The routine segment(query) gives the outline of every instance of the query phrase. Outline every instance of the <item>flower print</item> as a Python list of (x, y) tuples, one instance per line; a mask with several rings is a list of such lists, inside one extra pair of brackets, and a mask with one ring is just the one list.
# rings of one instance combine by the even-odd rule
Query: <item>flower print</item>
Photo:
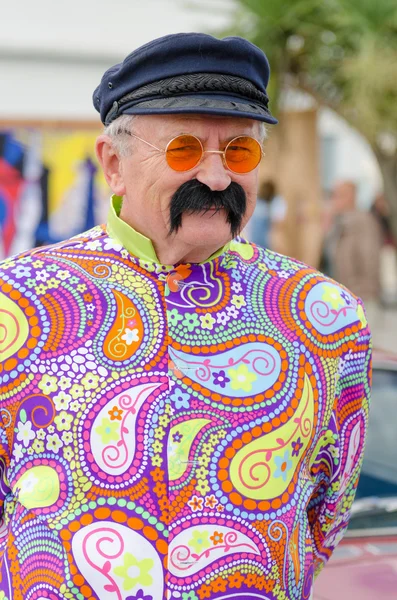
[(43, 267), (44, 263), (42, 260), (39, 259), (32, 262), (32, 266), (36, 269), (39, 269)]
[(172, 435), (173, 442), (174, 441), (176, 443), (180, 443), (183, 437), (183, 435), (178, 431)]
[(215, 496), (214, 495), (210, 495), (205, 497), (205, 506), (210, 508), (214, 508), (216, 506), (217, 502), (217, 500)]
[(285, 271), (286, 270), (282, 270), (278, 272), (277, 275), (282, 278), (287, 279), (289, 276), (289, 272)]
[(95, 305), (92, 303), (88, 303), (86, 307), (88, 311), (92, 312), (93, 313), (96, 309)]
[(145, 586), (150, 586), (153, 582), (153, 578), (150, 573), (154, 566), (154, 561), (148, 558), (140, 561), (132, 554), (128, 552), (126, 552), (123, 557), (123, 566), (114, 567), (114, 573), (123, 579), (123, 590), (129, 590), (133, 588), (138, 584)]
[(222, 544), (224, 541), (224, 537), (223, 533), (218, 533), (220, 532), (215, 531), (213, 535), (209, 538), (212, 540), (214, 546), (220, 544)]
[(127, 250), (126, 249), (122, 249), (120, 252), (120, 253), (122, 257), (122, 258), (127, 259), (129, 256), (129, 254)]
[(32, 446), (34, 452), (38, 454), (44, 452), (44, 445), (43, 441), (36, 438), (33, 443)]
[(55, 434), (49, 435), (47, 437), (46, 449), (49, 451), (52, 451), (58, 454), (59, 448), (63, 446), (63, 443), (56, 432)]
[(46, 267), (47, 271), (51, 272), (55, 272), (59, 269), (58, 265), (54, 263), (55, 264), (51, 264)]
[(63, 443), (68, 444), (72, 442), (73, 440), (73, 435), (71, 431), (64, 431), (61, 437)]
[(197, 478), (200, 479), (205, 479), (207, 476), (209, 472), (205, 467), (201, 466), (198, 468), (197, 468), (195, 473)]
[(158, 420), (160, 426), (165, 427), (169, 424), (170, 420), (169, 416), (166, 414), (164, 414), (160, 416)]
[(201, 327), (204, 329), (212, 330), (213, 329), (213, 325), (216, 321), (212, 316), (210, 313), (208, 313), (204, 315), (200, 315)]
[(175, 411), (174, 412), (174, 408), (169, 404), (166, 404), (165, 408), (164, 409), (165, 414), (169, 415), (173, 415)]
[(175, 403), (175, 408), (178, 410), (182, 408), (184, 408), (189, 409), (189, 405), (190, 395), (178, 389), (175, 389), (175, 390), (171, 396), (170, 395), (170, 400)]
[(163, 482), (157, 482), (153, 489), (154, 493), (159, 497), (161, 497), (165, 495), (167, 490), (167, 487), (165, 483)]
[(163, 481), (164, 477), (164, 471), (156, 467), (152, 472), (151, 470), (150, 474), (155, 482), (162, 481)]
[(57, 395), (53, 397), (54, 402), (56, 410), (60, 411), (61, 410), (66, 410), (69, 408), (69, 404), (71, 399), (71, 396), (63, 391), (60, 391)]
[(194, 549), (197, 554), (201, 554), (201, 552), (211, 546), (209, 539), (209, 532), (201, 529), (192, 531), (192, 538), (188, 541), (188, 545)]
[(155, 431), (154, 433), (154, 437), (158, 440), (162, 440), (166, 433), (164, 429), (162, 427), (158, 427)]
[(95, 432), (100, 436), (103, 444), (107, 444), (112, 441), (119, 441), (120, 437), (119, 430), (119, 424), (117, 421), (111, 422), (106, 418), (103, 418), (100, 426), (95, 428)]
[(234, 305), (230, 306), (226, 306), (226, 311), (230, 319), (231, 318), (237, 318), (239, 314), (238, 310), (237, 309)]
[(47, 429), (48, 432), (51, 433), (51, 434), (55, 432), (55, 427), (53, 425), (49, 425)]
[(186, 328), (189, 332), (192, 332), (201, 325), (200, 324), (198, 317), (196, 313), (186, 313), (183, 318), (181, 325)]
[(58, 390), (57, 377), (52, 376), (45, 374), (44, 374), (38, 386), (43, 392), (45, 394), (52, 393), (50, 392), (55, 392)]
[(43, 284), (39, 284), (35, 289), (36, 294), (41, 295), (45, 294), (47, 291), (47, 286)]
[(228, 586), (228, 581), (222, 577), (220, 576), (219, 576), (211, 582), (211, 588), (213, 592), (225, 592)]
[(30, 443), (35, 437), (35, 433), (32, 429), (32, 423), (29, 421), (24, 422), (19, 421), (17, 427), (18, 432), (17, 435), (17, 440), (23, 443), (24, 447), (29, 447)]
[(197, 484), (196, 485), (196, 490), (201, 496), (205, 496), (210, 490), (210, 488), (207, 481), (205, 480), (198, 480)]
[(87, 372), (85, 376), (81, 379), (81, 385), (87, 390), (89, 390), (97, 388), (98, 384), (99, 378), (98, 376), (90, 372)]
[(156, 455), (151, 458), (152, 465), (156, 467), (161, 467), (163, 460), (161, 456), (157, 455)]
[(154, 453), (158, 453), (161, 452), (163, 446), (162, 446), (161, 442), (157, 439), (153, 442), (152, 447)]
[(183, 320), (183, 316), (179, 313), (177, 309), (173, 308), (175, 309), (169, 310), (167, 310), (167, 320), (171, 326), (175, 327), (176, 325), (177, 327), (178, 322)]
[(137, 593), (138, 594), (130, 595), (124, 600), (153, 600), (153, 596), (144, 594), (144, 593), (143, 589), (139, 589), (137, 592)]
[(36, 433), (36, 437), (41, 440), (44, 440), (46, 434), (45, 429), (38, 429)]
[(210, 461), (210, 456), (209, 456), (206, 454), (205, 454), (198, 457), (198, 464), (205, 467), (208, 466), (208, 465)]
[(74, 459), (74, 454), (73, 449), (69, 446), (67, 446), (63, 448), (63, 455), (66, 461), (67, 460), (69, 462)]
[(204, 499), (194, 495), (187, 503), (190, 508), (191, 508), (193, 512), (201, 511), (203, 508), (203, 503)]
[(79, 279), (79, 278), (75, 276), (71, 276), (69, 280), (69, 283), (72, 284), (78, 284), (80, 280)]
[(48, 289), (54, 289), (58, 287), (59, 287), (60, 283), (58, 279), (54, 277), (52, 277), (46, 281), (46, 285)]
[(90, 303), (92, 301), (93, 297), (90, 293), (85, 293), (87, 294), (84, 294), (83, 298), (85, 302)]
[(250, 392), (252, 389), (252, 382), (256, 381), (257, 377), (254, 373), (250, 372), (246, 364), (241, 364), (235, 369), (228, 369), (227, 373), (230, 375), (232, 381), (230, 385), (233, 390), (237, 390), (241, 389), (246, 392)]
[(85, 245), (85, 247), (89, 250), (94, 251), (98, 251), (102, 249), (101, 242), (98, 240), (92, 240), (94, 241), (87, 242)]
[(278, 478), (281, 477), (285, 483), (286, 482), (288, 473), (292, 467), (292, 462), (289, 456), (289, 450), (287, 449), (282, 457), (280, 456), (275, 456), (274, 459), (277, 468), (274, 473), (274, 477)]
[(242, 291), (242, 285), (238, 282), (233, 282), (231, 286), (231, 288), (236, 294)]
[(225, 371), (223, 370), (218, 371), (220, 372), (213, 372), (212, 374), (213, 378), (213, 382), (215, 385), (219, 385), (221, 388), (225, 388), (226, 384), (231, 381), (226, 375)]
[(70, 414), (63, 410), (55, 417), (54, 421), (59, 431), (69, 430), (74, 417)]
[(202, 447), (202, 451), (204, 454), (211, 455), (213, 450), (213, 448), (212, 444), (208, 443), (204, 443)]
[(323, 288), (322, 300), (329, 303), (334, 309), (338, 309), (340, 307), (344, 305), (344, 302), (339, 289), (333, 285), (329, 285), (325, 284)]
[(62, 281), (64, 281), (70, 277), (70, 272), (66, 270), (58, 270), (56, 273), (56, 277)]
[(58, 384), (60, 389), (64, 391), (65, 390), (71, 387), (71, 380), (70, 378), (63, 375), (62, 375), (59, 380)]
[(233, 295), (232, 298), (231, 302), (235, 307), (239, 309), (240, 308), (243, 306), (246, 306), (246, 302), (244, 296), (242, 295)]
[(217, 435), (219, 439), (223, 439), (227, 434), (225, 430), (223, 429), (219, 430), (218, 429)]
[(80, 385), (78, 384), (74, 384), (70, 389), (70, 394), (74, 400), (76, 400), (82, 397), (84, 392), (84, 388)]
[(21, 444), (15, 443), (14, 448), (14, 458), (17, 462), (19, 460), (23, 457), (24, 451), (24, 450)]
[(45, 270), (44, 269), (40, 271), (37, 271), (36, 273), (36, 277), (37, 281), (46, 282), (46, 280), (50, 278), (50, 274)]
[(292, 442), (292, 456), (298, 456), (303, 446), (303, 444), (300, 437), (298, 437), (298, 439)]
[(118, 421), (122, 420), (122, 415), (124, 411), (120, 407), (116, 406), (115, 406), (110, 410), (108, 412), (111, 421), (118, 420)]
[(232, 588), (240, 588), (245, 579), (245, 578), (240, 572), (236, 572), (228, 576), (229, 587)]
[(182, 592), (182, 600), (198, 600), (198, 597), (194, 591), (189, 591), (191, 592)]
[(112, 249), (118, 252), (120, 252), (122, 249), (123, 248), (122, 244), (111, 238), (107, 238), (105, 241), (104, 245), (104, 249), (107, 250), (112, 250)]
[(31, 268), (23, 265), (19, 264), (16, 268), (12, 270), (12, 272), (15, 276), (17, 278), (30, 277), (31, 275)]
[(76, 288), (77, 290), (82, 293), (86, 291), (87, 287), (86, 284), (82, 283), (81, 283), (76, 286)]
[(242, 279), (242, 275), (240, 271), (237, 269), (233, 269), (231, 273), (231, 276), (234, 280), (239, 281)]
[(125, 340), (125, 341), (127, 345), (131, 345), (133, 341), (134, 342), (138, 342), (139, 340), (138, 329), (133, 329), (125, 328), (125, 332), (123, 336), (121, 336), (121, 339)]
[(218, 324), (224, 325), (230, 320), (230, 316), (224, 311), (220, 311), (222, 312), (217, 313), (216, 318)]
[(32, 278), (29, 278), (24, 281), (25, 286), (26, 286), (31, 289), (35, 287), (36, 283), (36, 280)]
[(340, 295), (341, 295), (341, 298), (343, 298), (348, 306), (349, 305), (352, 303), (352, 297), (344, 290), (343, 290)]
[(71, 411), (76, 412), (79, 410), (80, 406), (80, 405), (79, 401), (75, 400), (76, 401), (71, 402), (69, 408)]

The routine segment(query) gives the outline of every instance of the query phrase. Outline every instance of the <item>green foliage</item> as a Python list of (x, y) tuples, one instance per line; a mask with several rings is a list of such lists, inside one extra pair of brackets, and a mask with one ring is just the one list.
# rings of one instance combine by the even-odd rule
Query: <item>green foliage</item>
[(221, 35), (240, 35), (249, 39), (265, 51), (271, 64), (272, 74), (270, 91), (272, 112), (277, 112), (277, 104), (285, 80), (312, 93), (320, 103), (330, 106), (361, 132), (375, 148), (380, 134), (387, 132), (397, 136), (397, 0), (213, 0), (212, 5), (231, 11), (231, 25)]

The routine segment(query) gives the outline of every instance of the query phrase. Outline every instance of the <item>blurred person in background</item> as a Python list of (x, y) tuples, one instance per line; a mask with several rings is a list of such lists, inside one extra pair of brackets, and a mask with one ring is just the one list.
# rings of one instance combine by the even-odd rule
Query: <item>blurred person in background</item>
[(257, 245), (273, 250), (278, 250), (278, 245), (277, 240), (283, 236), (282, 225), (285, 219), (287, 210), (287, 205), (284, 197), (277, 193), (275, 182), (272, 180), (265, 180), (259, 185), (257, 201), (253, 215), (248, 225), (249, 229), (248, 235), (250, 240)]
[(346, 530), (361, 466), (368, 413), (370, 370), (370, 334), (361, 300), (311, 267), (245, 241), (238, 235), (254, 212), (265, 124), (277, 124), (268, 107), (269, 64), (262, 50), (240, 37), (217, 39), (207, 34), (172, 34), (146, 44), (106, 71), (92, 98), (105, 128), (96, 143), (97, 155), (112, 193), (107, 223), (55, 245), (35, 249), (1, 263), (0, 311), (1, 393), (0, 465), (1, 469), (0, 596), (16, 599), (186, 600), (221, 599), (303, 600), (310, 597), (314, 580)]
[(392, 305), (397, 303), (397, 243), (391, 226), (390, 217), (390, 209), (386, 201), (384, 194), (380, 192), (376, 195), (370, 210), (371, 214), (375, 217), (379, 225), (381, 233), (380, 270), (381, 296), (382, 302), (386, 305)]
[(330, 210), (331, 218), (326, 240), (327, 255), (329, 259), (331, 276), (365, 300), (367, 312), (375, 310), (380, 300), (380, 254), (382, 243), (382, 232), (378, 221), (371, 212), (359, 210), (357, 206), (357, 191), (356, 184), (351, 181), (341, 181), (336, 184), (330, 198), (331, 203)]

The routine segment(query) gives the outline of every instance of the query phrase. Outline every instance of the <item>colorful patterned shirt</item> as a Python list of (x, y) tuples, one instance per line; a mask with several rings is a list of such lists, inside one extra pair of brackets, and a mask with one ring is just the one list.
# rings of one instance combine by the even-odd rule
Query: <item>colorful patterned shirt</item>
[(362, 305), (350, 292), (305, 264), (236, 239), (202, 264), (159, 265), (151, 242), (133, 230), (116, 215), (121, 202), (115, 197), (108, 224), (54, 246), (36, 249), (2, 263), (0, 272), (1, 454), (0, 600), (86, 599), (117, 600), (300, 600), (309, 598), (315, 574), (321, 569), (345, 531), (359, 475), (368, 413), (370, 365), (370, 337)]

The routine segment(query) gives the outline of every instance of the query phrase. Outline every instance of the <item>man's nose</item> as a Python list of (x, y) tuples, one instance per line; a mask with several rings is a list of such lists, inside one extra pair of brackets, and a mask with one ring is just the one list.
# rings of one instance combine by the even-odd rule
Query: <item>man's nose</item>
[(213, 191), (223, 191), (230, 185), (231, 181), (230, 173), (226, 168), (224, 164), (222, 154), (206, 152), (198, 168), (196, 179), (207, 186)]

